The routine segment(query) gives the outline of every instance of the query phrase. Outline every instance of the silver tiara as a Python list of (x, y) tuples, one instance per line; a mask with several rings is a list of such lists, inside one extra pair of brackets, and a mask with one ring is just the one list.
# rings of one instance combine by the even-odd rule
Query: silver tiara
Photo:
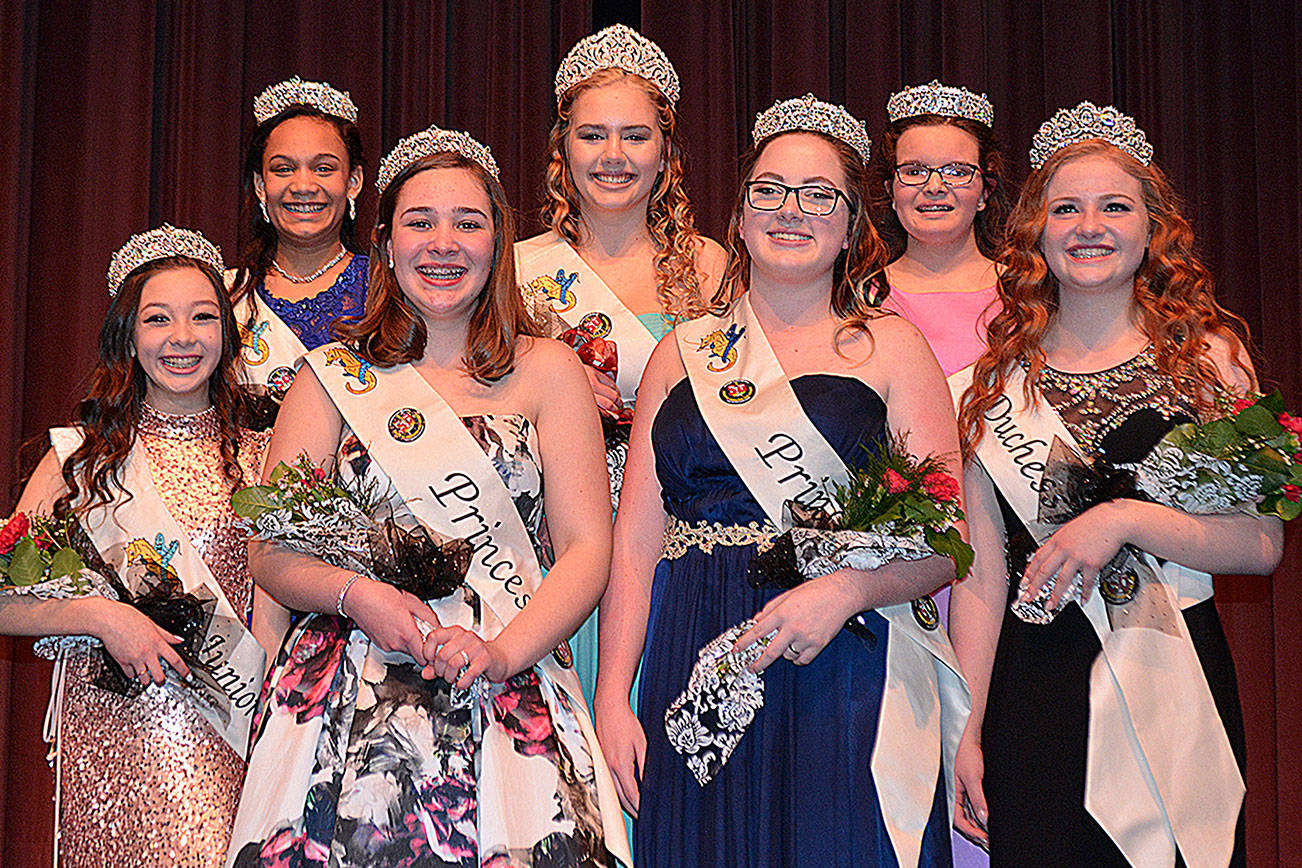
[(1048, 120), (1041, 125), (1033, 137), (1029, 156), (1032, 169), (1039, 169), (1048, 157), (1056, 151), (1071, 144), (1096, 139), (1103, 139), (1133, 157), (1143, 165), (1149, 165), (1153, 156), (1153, 147), (1147, 140), (1144, 132), (1136, 126), (1134, 119), (1111, 106), (1100, 107), (1086, 100), (1073, 109), (1060, 109)]
[(108, 291), (111, 298), (115, 297), (126, 277), (138, 267), (155, 260), (175, 256), (189, 257), (211, 266), (220, 274), (225, 269), (221, 254), (218, 247), (196, 231), (178, 228), (165, 223), (159, 227), (133, 236), (111, 257), (107, 275)]
[(872, 143), (865, 124), (851, 115), (845, 108), (817, 100), (811, 92), (803, 96), (778, 102), (757, 116), (752, 132), (754, 142), (757, 146), (763, 140), (780, 132), (793, 131), (811, 131), (823, 133), (846, 143), (861, 155), (865, 163), (869, 162)]
[(908, 88), (892, 95), (887, 103), (887, 111), (890, 124), (905, 118), (928, 114), (968, 119), (993, 128), (994, 108), (985, 94), (977, 94), (964, 88), (942, 85), (937, 79), (927, 84)]
[(253, 101), (253, 113), (257, 123), (261, 124), (294, 105), (306, 105), (317, 109), (324, 113), (345, 119), (353, 123), (357, 123), (358, 111), (348, 92), (338, 90), (325, 82), (304, 81), (298, 75), (290, 79), (268, 87)]
[(498, 166), (489, 148), (464, 132), (441, 129), (436, 124), (426, 129), (402, 139), (380, 162), (375, 185), (381, 194), (398, 174), (417, 160), (436, 153), (445, 152), (456, 152), (482, 166), (496, 180), (500, 180)]
[(675, 69), (662, 49), (654, 42), (624, 24), (615, 24), (585, 38), (574, 45), (562, 61), (555, 76), (555, 93), (558, 105), (566, 91), (602, 69), (615, 68), (641, 76), (656, 86), (673, 107), (680, 94), (680, 82)]

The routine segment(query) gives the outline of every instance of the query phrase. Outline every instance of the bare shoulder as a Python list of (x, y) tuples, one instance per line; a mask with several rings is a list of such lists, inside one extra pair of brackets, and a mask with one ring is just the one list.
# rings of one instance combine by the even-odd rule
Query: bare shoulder
[(699, 237), (697, 256), (698, 268), (703, 271), (707, 271), (711, 273), (721, 273), (727, 259), (727, 254), (721, 244), (709, 237), (703, 235)]
[(880, 315), (868, 320), (868, 331), (878, 352), (888, 348), (891, 354), (921, 354), (932, 355), (928, 342), (916, 326), (904, 317), (889, 311), (883, 311)]
[(1248, 351), (1237, 338), (1221, 334), (1207, 334), (1206, 339), (1206, 357), (1212, 364), (1223, 381), (1235, 389), (1243, 392), (1252, 391), (1257, 388), (1257, 378)]
[(727, 254), (723, 247), (716, 241), (705, 236), (700, 236), (696, 256), (696, 268), (701, 280), (701, 291), (703, 296), (708, 299), (718, 287), (722, 279), (727, 263)]
[(15, 511), (49, 513), (58, 499), (65, 494), (67, 489), (62, 476), (62, 468), (55, 450), (51, 447), (44, 455), (25, 485)]
[(518, 339), (516, 351), (516, 368), (514, 376), (519, 377), (521, 384), (531, 389), (552, 389), (572, 382), (582, 384), (584, 389), (588, 389), (586, 377), (583, 372), (582, 364), (573, 350), (567, 344), (552, 338), (523, 336)]

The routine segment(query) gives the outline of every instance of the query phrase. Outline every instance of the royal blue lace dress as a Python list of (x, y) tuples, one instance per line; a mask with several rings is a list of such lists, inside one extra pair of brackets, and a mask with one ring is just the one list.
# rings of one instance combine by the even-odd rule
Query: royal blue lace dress
[[(782, 658), (765, 671), (765, 703), (724, 768), (702, 788), (669, 742), (664, 723), (665, 708), (685, 688), (699, 649), (727, 629), (756, 614), (778, 591), (751, 589), (745, 575), (755, 545), (717, 544), (710, 554), (695, 546), (659, 562), (653, 582), (638, 713), (648, 741), (639, 816), (635, 829), (635, 864), (652, 868), (779, 866), (786, 868), (897, 866), (883, 820), (870, 768), (884, 681), (888, 623), (873, 611), (864, 616), (874, 640), (870, 642), (842, 630), (809, 666), (797, 667)], [(765, 522), (765, 515), (733, 469), (701, 417), (687, 380), (671, 389), (654, 420), (652, 435), (658, 476), (667, 513), (683, 521), (741, 525)], [(791, 383), (803, 409), (835, 450), (852, 468), (886, 433), (886, 406), (878, 395), (858, 379), (823, 374), (799, 377)], [(922, 847), (922, 866), (951, 865), (948, 816), (943, 784), (938, 775), (936, 797)]]
[(354, 254), (333, 285), (313, 296), (297, 301), (287, 301), (271, 295), (261, 283), (256, 288), (258, 302), (270, 308), (294, 333), (309, 351), (335, 339), (333, 329), (337, 320), (343, 316), (361, 316), (364, 311), (367, 294), (369, 271), (369, 259), (366, 255)]

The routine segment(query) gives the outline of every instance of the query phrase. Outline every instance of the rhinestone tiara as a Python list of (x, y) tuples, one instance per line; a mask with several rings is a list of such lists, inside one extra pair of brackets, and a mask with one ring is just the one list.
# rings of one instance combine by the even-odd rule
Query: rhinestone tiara
[(1032, 169), (1039, 169), (1048, 157), (1056, 151), (1069, 145), (1093, 139), (1103, 139), (1133, 157), (1143, 165), (1149, 165), (1153, 156), (1153, 147), (1147, 140), (1144, 132), (1136, 126), (1134, 119), (1111, 106), (1097, 106), (1086, 100), (1073, 109), (1060, 109), (1048, 120), (1041, 125), (1033, 137), (1029, 156)]
[(448, 130), (433, 125), (426, 129), (401, 139), (380, 163), (375, 184), (381, 195), (398, 174), (417, 160), (436, 153), (445, 152), (456, 152), (482, 166), (496, 180), (500, 181), (499, 168), (489, 148), (464, 132)]
[(268, 87), (253, 101), (253, 113), (257, 123), (261, 124), (294, 105), (310, 106), (328, 114), (356, 123), (358, 118), (358, 111), (348, 92), (338, 90), (325, 82), (304, 81), (298, 75), (290, 79)]
[(902, 119), (925, 114), (929, 114), (968, 119), (993, 128), (994, 108), (985, 94), (977, 94), (964, 88), (943, 85), (937, 79), (927, 84), (908, 88), (892, 95), (887, 103), (887, 111), (890, 124)]
[(817, 100), (811, 92), (803, 96), (778, 102), (757, 116), (752, 132), (755, 145), (767, 138), (781, 132), (802, 130), (819, 132), (833, 137), (846, 143), (861, 155), (865, 163), (869, 162), (872, 143), (865, 124), (851, 115), (845, 108)]
[(115, 297), (125, 279), (132, 271), (149, 262), (159, 259), (175, 256), (189, 257), (211, 266), (219, 273), (225, 270), (220, 249), (197, 231), (178, 228), (165, 223), (158, 228), (134, 235), (112, 256), (107, 273), (108, 290), (110, 298)]
[(667, 55), (657, 44), (626, 25), (614, 24), (581, 40), (572, 47), (560, 64), (555, 77), (555, 93), (558, 105), (568, 90), (602, 69), (615, 68), (641, 76), (656, 86), (673, 107), (680, 94), (679, 78)]

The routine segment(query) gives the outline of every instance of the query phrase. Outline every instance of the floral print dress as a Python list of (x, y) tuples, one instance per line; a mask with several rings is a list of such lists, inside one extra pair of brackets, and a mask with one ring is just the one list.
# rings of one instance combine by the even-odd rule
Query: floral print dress
[[(446, 681), (421, 679), (421, 666), (405, 654), (382, 652), (348, 618), (314, 613), (289, 635), (264, 686), (249, 769), (228, 863), (239, 868), (282, 866), (482, 866), (486, 868), (614, 865), (604, 843), (592, 751), (575, 711), (582, 702), (531, 668), (481, 693), (452, 690)], [(549, 562), (535, 430), (525, 417), (512, 415), (464, 417), (465, 425), (493, 461), (532, 537), (541, 563)], [(380, 491), (392, 491), (389, 480), (347, 429), (338, 459), (342, 478), (360, 479)], [(476, 629), (489, 611), (465, 585), (448, 597), (430, 602), (441, 623)], [(415, 521), (395, 494), (388, 500), (397, 521)]]

